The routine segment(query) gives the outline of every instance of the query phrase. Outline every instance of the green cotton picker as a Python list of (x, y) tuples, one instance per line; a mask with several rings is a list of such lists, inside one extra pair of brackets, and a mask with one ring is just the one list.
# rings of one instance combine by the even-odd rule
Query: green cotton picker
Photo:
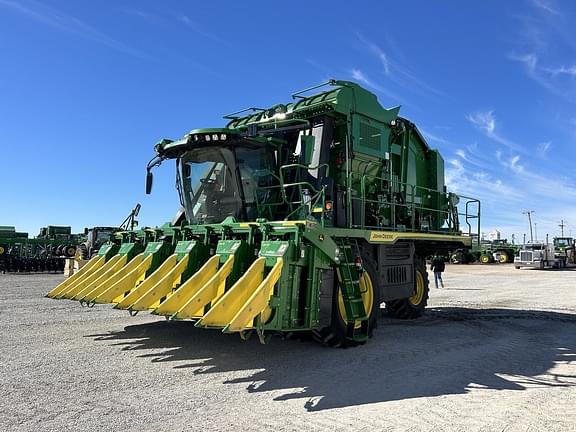
[(119, 232), (78, 272), (48, 293), (48, 298), (76, 300), (87, 305), (110, 303), (133, 314), (146, 310), (173, 320), (192, 320), (198, 328), (218, 328), (227, 333), (239, 333), (243, 338), (255, 332), (263, 343), (273, 333), (305, 332), (329, 346), (351, 346), (366, 342), (376, 326), (382, 304), (393, 318), (410, 319), (421, 316), (427, 304), (429, 290), (425, 258), (434, 254), (448, 255), (451, 250), (470, 248), (480, 222), (480, 201), (446, 192), (443, 160), (438, 151), (431, 149), (414, 124), (399, 116), (399, 107), (385, 110), (371, 92), (352, 82), (333, 80), (293, 94), (291, 103), (275, 105), (267, 109), (251, 108), (225, 116), (229, 123), (223, 128), (194, 129), (179, 140), (161, 140), (154, 148), (156, 155), (147, 166), (146, 192), (152, 192), (152, 169), (168, 160), (175, 160), (177, 185), (182, 207), (175, 220), (160, 227)]

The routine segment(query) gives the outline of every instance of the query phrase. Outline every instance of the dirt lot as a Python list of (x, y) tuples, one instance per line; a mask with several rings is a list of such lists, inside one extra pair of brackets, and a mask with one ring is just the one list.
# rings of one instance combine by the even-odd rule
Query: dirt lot
[(195, 328), (188, 322), (171, 322), (145, 313), (133, 318), (106, 305), (85, 310), (77, 302), (48, 300), (42, 296), (64, 278), (59, 275), (0, 275), (0, 431), (70, 431), (291, 430), (528, 431), (576, 431), (576, 268), (563, 271), (516, 270), (510, 265), (447, 266), (445, 290), (431, 290), (430, 309), (424, 319), (405, 323), (383, 317), (373, 339), (365, 346), (345, 350), (324, 348), (311, 342), (275, 339), (263, 347), (255, 338), (243, 343), (238, 337)]

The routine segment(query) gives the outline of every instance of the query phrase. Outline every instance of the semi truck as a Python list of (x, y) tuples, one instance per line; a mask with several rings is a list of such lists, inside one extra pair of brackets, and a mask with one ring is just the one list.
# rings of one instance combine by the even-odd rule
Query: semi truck
[(564, 260), (556, 257), (553, 244), (542, 242), (536, 242), (523, 245), (518, 254), (514, 260), (515, 269), (519, 269), (523, 267), (527, 267), (540, 269), (553, 268), (560, 268), (563, 264)]

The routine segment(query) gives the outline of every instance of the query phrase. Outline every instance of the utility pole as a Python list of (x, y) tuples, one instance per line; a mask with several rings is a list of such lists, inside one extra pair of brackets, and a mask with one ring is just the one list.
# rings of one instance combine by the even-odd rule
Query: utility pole
[(564, 237), (564, 228), (566, 225), (564, 220), (562, 218), (559, 224), (560, 229), (561, 227), (561, 237)]
[(532, 210), (529, 210), (525, 211), (521, 214), (528, 215), (529, 224), (530, 230), (530, 237), (532, 243), (534, 240), (532, 226), (531, 216), (534, 211)]

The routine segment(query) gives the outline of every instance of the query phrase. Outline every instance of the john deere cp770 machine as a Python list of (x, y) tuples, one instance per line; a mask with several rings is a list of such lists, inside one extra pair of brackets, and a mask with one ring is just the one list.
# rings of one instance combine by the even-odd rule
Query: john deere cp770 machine
[[(414, 124), (398, 116), (399, 108), (384, 109), (373, 94), (352, 82), (333, 81), (293, 94), (294, 103), (275, 105), (268, 109), (252, 108), (226, 116), (229, 122), (225, 128), (195, 129), (177, 141), (164, 139), (155, 146), (156, 155), (147, 166), (147, 194), (152, 189), (152, 168), (167, 160), (176, 160), (177, 188), (184, 211), (172, 222), (158, 228), (118, 233), (115, 240), (105, 244), (81, 271), (52, 290), (47, 296), (57, 299), (73, 299), (88, 305), (110, 303), (133, 314), (144, 310), (175, 320), (193, 320), (197, 327), (216, 328), (245, 337), (255, 332), (263, 342), (271, 333), (306, 331), (329, 346), (347, 346), (362, 343), (373, 333), (382, 302), (391, 316), (407, 319), (421, 316), (429, 298), (425, 256), (471, 246), (471, 223), (479, 222), (479, 201), (446, 192), (443, 160), (436, 150), (430, 149)], [(465, 200), (465, 212), (458, 213), (458, 200)], [(458, 215), (465, 217), (466, 228), (461, 232)], [(310, 95), (313, 90), (329, 85), (327, 91)]]

